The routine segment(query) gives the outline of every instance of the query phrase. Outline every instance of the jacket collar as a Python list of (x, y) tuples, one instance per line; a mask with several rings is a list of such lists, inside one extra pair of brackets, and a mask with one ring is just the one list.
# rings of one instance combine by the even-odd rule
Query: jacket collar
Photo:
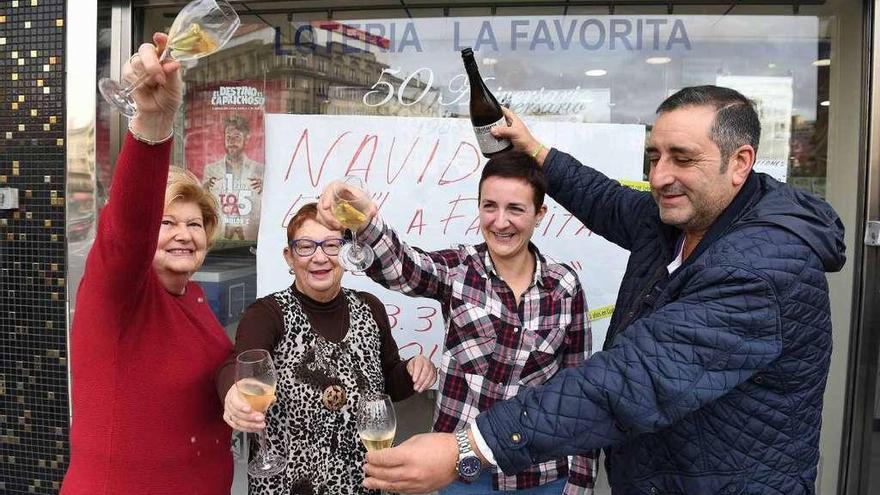
[[(675, 272), (680, 272), (682, 267), (689, 265), (716, 241), (721, 238), (742, 215), (751, 208), (759, 197), (760, 185), (754, 172), (750, 172), (746, 182), (728, 206), (722, 212), (712, 225), (691, 254)], [(681, 235), (681, 230), (677, 229)]]

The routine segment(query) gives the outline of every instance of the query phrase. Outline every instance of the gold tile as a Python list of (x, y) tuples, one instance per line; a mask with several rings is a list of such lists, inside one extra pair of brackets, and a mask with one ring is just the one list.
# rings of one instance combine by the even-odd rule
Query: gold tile
[(38, 0), (31, 0), (31, 6), (37, 6), (38, 4)]
[(18, 51), (12, 51), (11, 54), (11, 58), (13, 59), (17, 59), (18, 57)]
[(6, 45), (6, 38), (4, 37), (0, 37), (0, 45)]
[(44, 64), (43, 67), (43, 71), (45, 72), (49, 72), (50, 70), (50, 65), (48, 64)]
[(57, 122), (57, 116), (53, 116), (55, 115), (49, 117), (49, 123), (54, 124), (58, 123)]
[(14, 241), (14, 234), (12, 233), (7, 233), (6, 238), (7, 241)]
[(53, 234), (50, 236), (51, 242), (57, 242), (58, 240), (58, 236), (57, 234)]
[(13, 81), (17, 81), (18, 79), (18, 73), (12, 73), (11, 76), (11, 80)]
[(25, 190), (25, 198), (30, 199), (31, 199), (33, 195), (33, 191), (29, 189), (27, 190)]
[(60, 300), (59, 299), (59, 296), (57, 292), (53, 292), (51, 295), (51, 300), (56, 301)]
[(49, 94), (50, 92), (50, 87), (43, 87), (43, 93), (45, 94)]
[(25, 95), (18, 95), (18, 102), (21, 103), (25, 102)]
[(6, 132), (5, 135), (5, 139), (12, 139), (13, 135), (12, 136), (12, 132)]
[(3, 184), (7, 183), (7, 176), (5, 175), (0, 175), (0, 184)]
[(13, 160), (12, 164), (13, 168), (18, 168), (20, 165), (20, 161), (18, 160)]
[(36, 85), (39, 87), (43, 87), (44, 85), (44, 80), (40, 79), (39, 78), (36, 82)]
[(6, 21), (6, 16), (4, 15), (2, 16), (0, 16), (0, 23), (5, 23)]
[(46, 123), (48, 124), (43, 124), (43, 130), (46, 131), (51, 131), (50, 124)]
[(22, 241), (26, 241), (27, 239), (27, 235), (23, 233), (19, 234), (19, 240)]
[(51, 176), (47, 175), (45, 175), (44, 178), (44, 183), (51, 183)]
[(18, 61), (18, 65), (23, 66), (25, 63), (23, 58), (19, 58)]
[(24, 26), (25, 29), (30, 29), (32, 26), (32, 22), (30, 21), (25, 21)]
[(36, 50), (31, 50), (30, 53), (30, 57), (33, 58), (38, 56), (38, 51)]
[(14, 176), (18, 176), (20, 175), (19, 170), (18, 168), (15, 168), (11, 171), (13, 172), (12, 175)]
[(51, 219), (45, 219), (44, 222), (44, 228), (50, 228), (52, 227), (52, 223)]
[(56, 263), (52, 263), (50, 266), (51, 270), (54, 271), (59, 271), (59, 264)]
[(57, 57), (53, 56), (50, 56), (49, 59), (49, 63), (52, 64), (56, 64), (57, 60)]
[(50, 197), (53, 198), (57, 198), (58, 196), (58, 192), (57, 190), (54, 190), (50, 191)]
[(17, 127), (19, 132), (21, 132), (25, 131), (25, 125), (23, 124), (18, 124), (18, 126)]
[(64, 146), (64, 139), (62, 138), (60, 138), (56, 140), (56, 146)]
[(26, 219), (32, 219), (33, 217), (33, 213), (29, 211), (25, 213)]
[(38, 110), (36, 109), (31, 109), (30, 114), (30, 115), (34, 117), (38, 116)]
[(15, 8), (19, 6), (19, 1), (17, 0), (13, 0), (12, 3), (12, 7)]
[(59, 18), (58, 20), (57, 18), (55, 22), (56, 26), (57, 27), (63, 27), (64, 24), (64, 20)]
[(11, 105), (11, 109), (14, 110), (18, 110), (19, 106), (17, 102), (13, 102)]

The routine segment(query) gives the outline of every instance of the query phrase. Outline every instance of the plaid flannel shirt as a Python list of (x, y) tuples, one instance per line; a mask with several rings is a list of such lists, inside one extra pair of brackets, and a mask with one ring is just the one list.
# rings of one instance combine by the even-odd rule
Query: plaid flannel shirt
[[(517, 303), (512, 291), (495, 271), (485, 243), (431, 252), (425, 252), (402, 243), (395, 232), (377, 215), (358, 236), (359, 240), (372, 246), (378, 259), (366, 273), (375, 281), (389, 289), (414, 297), (427, 297), (440, 301), (447, 329), (439, 375), (439, 395), (434, 416), (433, 431), (452, 432), (473, 422), (478, 414), (497, 402), (514, 396), (521, 387), (542, 384), (563, 367), (577, 367), (589, 357), (591, 349), (591, 332), (584, 295), (575, 271), (565, 265), (547, 261), (530, 242), (529, 249), (535, 254), (537, 262), (533, 281)], [(570, 465), (565, 457), (537, 464), (517, 474), (508, 476), (493, 467), (493, 487), (498, 490), (514, 490), (538, 486), (568, 475), (564, 495), (591, 494), (595, 479), (597, 451), (589, 454), (574, 456)]]

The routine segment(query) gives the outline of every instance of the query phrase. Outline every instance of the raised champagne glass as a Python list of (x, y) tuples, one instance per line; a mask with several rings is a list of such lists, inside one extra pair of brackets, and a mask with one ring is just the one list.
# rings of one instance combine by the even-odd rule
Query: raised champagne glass
[[(233, 7), (225, 0), (194, 0), (186, 5), (177, 15), (168, 33), (168, 42), (160, 56), (160, 62), (169, 58), (179, 61), (194, 60), (213, 53), (226, 44), (240, 25), (240, 20)], [(128, 117), (134, 117), (137, 113), (137, 106), (131, 94), (150, 77), (144, 76), (126, 86), (109, 78), (102, 78), (99, 82), (98, 87), (104, 99)]]
[(364, 183), (358, 176), (346, 176), (342, 181), (340, 187), (335, 189), (332, 207), (332, 212), (337, 221), (352, 232), (352, 242), (344, 244), (339, 254), (339, 261), (343, 268), (352, 272), (362, 272), (370, 266), (375, 258), (372, 248), (357, 241), (357, 230), (366, 223), (366, 212), (370, 205), (370, 199)]
[[(255, 349), (241, 352), (236, 359), (236, 387), (239, 392), (254, 410), (264, 414), (275, 400), (275, 395), (277, 376), (271, 356), (268, 351), (261, 349)], [(269, 453), (266, 447), (265, 430), (261, 430), (259, 434), (259, 450), (248, 465), (248, 472), (251, 476), (258, 477), (272, 476), (284, 470), (285, 464), (280, 456)]]

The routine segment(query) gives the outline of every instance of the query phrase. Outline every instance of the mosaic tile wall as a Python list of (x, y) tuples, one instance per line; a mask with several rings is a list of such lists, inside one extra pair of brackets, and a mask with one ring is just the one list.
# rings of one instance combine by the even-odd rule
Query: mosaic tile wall
[(65, 199), (65, 135), (64, 86), (65, 0), (0, 0), (0, 188), (17, 188), (19, 192), (19, 209), (0, 211), (0, 494), (57, 494), (67, 465), (68, 407), (66, 332)]

